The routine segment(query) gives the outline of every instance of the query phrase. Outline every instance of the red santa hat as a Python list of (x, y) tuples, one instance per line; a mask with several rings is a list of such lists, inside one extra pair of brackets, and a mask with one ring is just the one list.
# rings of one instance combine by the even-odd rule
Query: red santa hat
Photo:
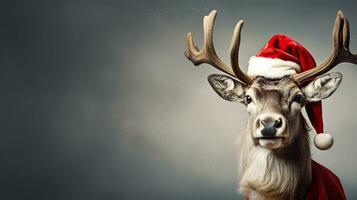
[[(281, 34), (277, 34), (272, 37), (263, 48), (259, 51), (257, 55), (250, 58), (248, 68), (248, 74), (254, 76), (261, 76), (269, 78), (280, 78), (284, 76), (296, 74), (310, 69), (316, 67), (315, 61), (311, 54), (300, 44), (287, 36)], [(329, 149), (333, 144), (333, 137), (329, 134), (323, 133), (323, 129), (322, 106), (321, 101), (308, 103), (305, 107), (310, 121), (317, 133), (314, 139), (315, 146), (321, 150)]]

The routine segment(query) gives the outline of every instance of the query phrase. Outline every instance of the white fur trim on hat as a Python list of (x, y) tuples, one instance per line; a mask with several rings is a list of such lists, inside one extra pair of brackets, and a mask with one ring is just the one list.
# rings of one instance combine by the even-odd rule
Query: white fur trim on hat
[(287, 61), (277, 58), (272, 58), (260, 57), (252, 56), (249, 61), (248, 70), (248, 74), (254, 76), (261, 76), (269, 78), (280, 78), (284, 76), (291, 75), (298, 73), (301, 71), (300, 66), (296, 63), (291, 61)]
[(330, 134), (324, 133), (319, 133), (321, 134), (317, 134), (314, 138), (314, 143), (317, 148), (321, 150), (326, 150), (330, 148), (333, 144), (334, 140), (332, 136)]

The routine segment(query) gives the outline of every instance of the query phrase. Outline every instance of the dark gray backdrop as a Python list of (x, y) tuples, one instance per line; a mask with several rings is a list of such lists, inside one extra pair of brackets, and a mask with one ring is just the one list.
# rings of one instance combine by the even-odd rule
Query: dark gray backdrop
[[(342, 9), (350, 20), (351, 30), (351, 48), (357, 52), (357, 5), (346, 1), (220, 1), (196, 1), (188, 0), (166, 1), (64, 1), (2, 1), (0, 8), (0, 85), (1, 91), (0, 186), (0, 199), (72, 200), (85, 199), (121, 199), (125, 200), (148, 199), (244, 199), (236, 193), (237, 181), (236, 138), (243, 129), (247, 115), (243, 106), (221, 100), (210, 88), (206, 81), (207, 74), (217, 71), (206, 65), (195, 69), (183, 56), (185, 33), (191, 30), (199, 46), (202, 38), (202, 17), (214, 9), (219, 10), (216, 22), (215, 42), (218, 53), (227, 61), (229, 44), (235, 23), (240, 19), (247, 21), (242, 34), (241, 65), (246, 65), (249, 57), (255, 54), (274, 33), (284, 33), (296, 39), (310, 50), (319, 63), (330, 52), (332, 24), (338, 9)], [(313, 146), (313, 157), (340, 176), (349, 199), (357, 198), (356, 150), (354, 143), (357, 138), (355, 134), (357, 67), (345, 63), (336, 69), (344, 74), (344, 79), (338, 91), (324, 103), (325, 128), (335, 137), (335, 146), (327, 152), (316, 151)]]

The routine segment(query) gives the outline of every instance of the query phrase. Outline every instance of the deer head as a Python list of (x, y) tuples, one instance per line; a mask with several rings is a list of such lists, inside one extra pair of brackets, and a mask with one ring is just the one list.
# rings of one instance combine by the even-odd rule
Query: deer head
[[(305, 126), (303, 117), (300, 110), (309, 103), (319, 101), (328, 97), (337, 89), (342, 79), (342, 74), (337, 72), (324, 74), (335, 66), (343, 62), (348, 62), (357, 64), (357, 55), (352, 54), (349, 49), (349, 27), (348, 22), (343, 13), (339, 11), (336, 18), (333, 33), (333, 48), (331, 53), (323, 63), (314, 68), (304, 72), (275, 79), (248, 75), (241, 70), (238, 57), (241, 31), (243, 25), (243, 21), (239, 21), (235, 27), (230, 48), (230, 56), (231, 66), (224, 63), (216, 54), (213, 44), (213, 26), (216, 16), (216, 11), (212, 11), (209, 15), (204, 17), (203, 23), (204, 33), (204, 41), (202, 50), (200, 50), (194, 45), (191, 33), (188, 33), (187, 38), (188, 50), (185, 51), (185, 55), (195, 66), (205, 63), (209, 64), (229, 75), (225, 75), (213, 74), (208, 77), (208, 81), (213, 88), (223, 99), (234, 102), (239, 102), (246, 106), (249, 116), (249, 122), (248, 126), (250, 134), (254, 144), (268, 149), (281, 149), (293, 143), (297, 137), (298, 133), (299, 127)], [(320, 149), (329, 148), (320, 145)]]
[(269, 79), (262, 77), (256, 77), (252, 84), (246, 85), (228, 76), (215, 74), (208, 76), (209, 82), (215, 91), (223, 98), (230, 101), (239, 102), (246, 106), (249, 116), (248, 126), (252, 138), (255, 144), (265, 148), (272, 149), (282, 148), (292, 143), (299, 133), (298, 131), (303, 122), (303, 117), (300, 110), (308, 103), (321, 100), (331, 95), (337, 88), (342, 78), (341, 73), (331, 73), (320, 77), (304, 87), (300, 87), (291, 77), (286, 77), (279, 79)]

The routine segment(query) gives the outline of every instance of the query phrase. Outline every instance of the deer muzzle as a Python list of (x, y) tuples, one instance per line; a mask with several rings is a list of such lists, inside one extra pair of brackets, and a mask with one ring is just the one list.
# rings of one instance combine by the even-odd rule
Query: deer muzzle
[(256, 129), (255, 133), (254, 138), (258, 140), (259, 145), (266, 148), (273, 149), (277, 148), (281, 146), (283, 141), (287, 135), (286, 125), (286, 121), (285, 117), (280, 114), (272, 113), (265, 113), (258, 116), (255, 123), (256, 125)]

